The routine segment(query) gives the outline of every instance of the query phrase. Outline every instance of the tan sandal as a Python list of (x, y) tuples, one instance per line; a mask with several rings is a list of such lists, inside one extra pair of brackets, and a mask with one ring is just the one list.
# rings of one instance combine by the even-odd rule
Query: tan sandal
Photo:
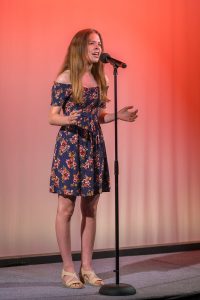
[(102, 286), (104, 284), (103, 280), (96, 275), (95, 272), (91, 270), (92, 271), (85, 271), (81, 268), (79, 275), (80, 275), (80, 279), (83, 284), (88, 284), (94, 286)]
[[(76, 273), (68, 272), (66, 272), (63, 268), (61, 276), (63, 284), (66, 286), (64, 287), (75, 289), (80, 289), (84, 287), (83, 283), (79, 280), (77, 275)], [(64, 276), (70, 276), (68, 280), (66, 281), (64, 280)]]

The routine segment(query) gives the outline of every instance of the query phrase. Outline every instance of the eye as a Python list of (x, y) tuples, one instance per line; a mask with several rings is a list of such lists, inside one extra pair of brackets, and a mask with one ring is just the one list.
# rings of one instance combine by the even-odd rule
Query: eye
[(90, 41), (89, 40), (88, 45), (94, 45), (98, 43), (98, 46), (101, 47), (102, 47), (102, 44), (100, 42)]

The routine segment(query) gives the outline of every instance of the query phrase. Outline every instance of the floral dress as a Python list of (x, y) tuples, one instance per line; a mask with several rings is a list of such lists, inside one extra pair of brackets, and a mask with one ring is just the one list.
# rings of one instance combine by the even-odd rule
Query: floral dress
[(100, 107), (104, 107), (106, 105), (100, 100), (99, 93), (99, 87), (83, 88), (83, 103), (75, 103), (72, 99), (72, 88), (71, 84), (67, 84), (55, 82), (52, 88), (52, 98), (51, 105), (56, 106), (62, 106), (63, 114), (67, 116), (74, 110), (81, 110), (81, 112), (76, 125), (70, 125), (62, 126), (59, 131), (57, 136), (53, 158), (50, 181), (50, 192), (65, 196), (92, 196), (104, 192), (110, 192), (110, 182), (106, 151), (102, 131), (98, 119), (98, 112)]

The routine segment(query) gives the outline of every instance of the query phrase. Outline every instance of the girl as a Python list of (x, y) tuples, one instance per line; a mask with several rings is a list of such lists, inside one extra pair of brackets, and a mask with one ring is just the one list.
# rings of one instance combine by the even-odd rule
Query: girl
[[(91, 29), (86, 29), (78, 32), (73, 38), (69, 46), (63, 65), (55, 82), (52, 88), (52, 99), (49, 117), (49, 124), (54, 125), (61, 126), (57, 137), (53, 159), (50, 183), (50, 192), (58, 194), (58, 206), (56, 218), (56, 231), (57, 239), (63, 262), (62, 279), (65, 286), (71, 288), (82, 288), (86, 284), (101, 286), (104, 282), (94, 272), (92, 266), (92, 256), (95, 237), (96, 225), (96, 214), (100, 193), (110, 191), (109, 174), (105, 146), (100, 123), (108, 123), (114, 120), (114, 114), (107, 113), (105, 109), (107, 100), (108, 81), (104, 73), (103, 63), (98, 59), (103, 50), (103, 43), (101, 35), (98, 31)], [(81, 265), (79, 278), (75, 272), (71, 254), (70, 222), (75, 206), (75, 201), (77, 196), (81, 196), (81, 211), (82, 215), (81, 230)], [(132, 122), (137, 118), (137, 110), (133, 111), (129, 111), (133, 106), (128, 106), (119, 111), (117, 117), (121, 120)]]

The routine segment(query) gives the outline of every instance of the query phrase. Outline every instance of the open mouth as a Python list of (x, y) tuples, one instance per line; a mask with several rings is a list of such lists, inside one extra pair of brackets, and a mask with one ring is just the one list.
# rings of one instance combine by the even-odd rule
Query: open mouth
[(95, 52), (91, 54), (96, 58), (99, 58), (100, 54), (99, 52)]

